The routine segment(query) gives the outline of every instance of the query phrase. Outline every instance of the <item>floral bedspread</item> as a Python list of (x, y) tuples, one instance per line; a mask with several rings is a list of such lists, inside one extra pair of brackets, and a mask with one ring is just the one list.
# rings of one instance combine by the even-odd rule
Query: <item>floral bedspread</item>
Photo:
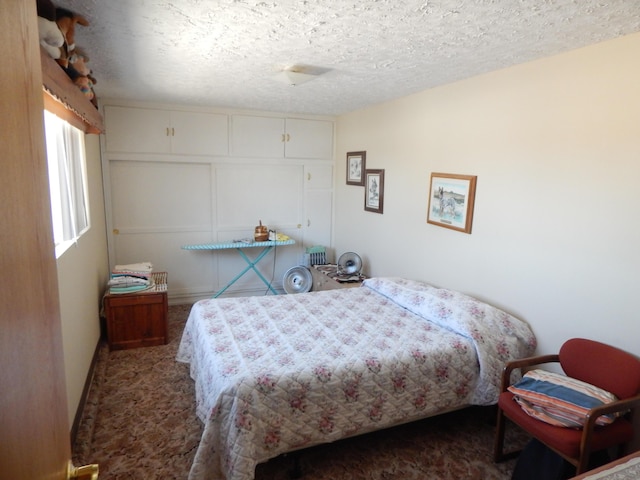
[(187, 321), (176, 360), (190, 363), (191, 375), (195, 381), (197, 414), (204, 425), (203, 435), (189, 475), (189, 480), (204, 479), (253, 480), (256, 465), (282, 453), (426, 417), (471, 404), (486, 405), (496, 403), (502, 367), (507, 360), (533, 354), (536, 340), (527, 324), (504, 312), (464, 295), (413, 281), (394, 278), (367, 279), (362, 287), (289, 295), (202, 300), (194, 305)]

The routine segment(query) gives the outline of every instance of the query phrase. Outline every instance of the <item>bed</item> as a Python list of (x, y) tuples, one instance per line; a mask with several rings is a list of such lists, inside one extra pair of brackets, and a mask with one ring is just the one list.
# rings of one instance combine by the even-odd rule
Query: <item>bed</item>
[(471, 405), (492, 405), (497, 401), (501, 371), (506, 361), (531, 355), (535, 349), (536, 341), (529, 325), (505, 312), (458, 292), (437, 288), (421, 282), (397, 278), (370, 278), (361, 287), (277, 296), (245, 297), (203, 300), (193, 305), (177, 352), (177, 361), (190, 363), (190, 373), (195, 382), (196, 412), (205, 427), (189, 476), (190, 480), (208, 479), (253, 480), (256, 465), (280, 454), (432, 416)]

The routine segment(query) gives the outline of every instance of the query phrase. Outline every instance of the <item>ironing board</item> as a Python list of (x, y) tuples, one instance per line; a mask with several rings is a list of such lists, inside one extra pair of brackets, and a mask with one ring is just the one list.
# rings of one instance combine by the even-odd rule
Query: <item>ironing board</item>
[[(253, 270), (256, 274), (274, 295), (278, 294), (271, 284), (255, 267), (272, 249), (278, 246), (283, 246), (296, 244), (294, 240), (291, 239), (282, 241), (257, 241), (251, 242), (239, 241), (224, 243), (185, 245), (180, 248), (186, 250), (220, 250), (235, 249), (248, 265), (239, 273), (224, 287), (215, 293), (213, 298), (217, 298), (239, 279), (250, 270)], [(260, 247), (264, 248), (253, 260), (247, 256), (243, 250), (251, 248), (258, 248)]]

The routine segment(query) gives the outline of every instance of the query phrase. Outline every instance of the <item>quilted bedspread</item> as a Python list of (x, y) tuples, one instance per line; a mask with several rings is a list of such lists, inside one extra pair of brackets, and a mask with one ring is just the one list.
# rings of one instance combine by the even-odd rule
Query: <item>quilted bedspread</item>
[(289, 295), (202, 300), (194, 305), (187, 321), (176, 360), (190, 363), (191, 375), (195, 381), (197, 415), (204, 424), (204, 431), (189, 476), (191, 480), (202, 479), (253, 480), (256, 465), (282, 453), (426, 417), (472, 404), (487, 405), (497, 402), (501, 371), (506, 361), (533, 354), (536, 339), (527, 324), (500, 310), (460, 293), (398, 278), (375, 278), (366, 280), (363, 287)]

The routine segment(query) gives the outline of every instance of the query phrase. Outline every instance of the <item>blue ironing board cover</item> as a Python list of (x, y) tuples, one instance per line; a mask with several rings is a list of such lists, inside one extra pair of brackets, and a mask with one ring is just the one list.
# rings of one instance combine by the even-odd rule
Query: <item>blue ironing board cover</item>
[(241, 241), (235, 242), (188, 245), (184, 245), (180, 248), (187, 250), (217, 250), (228, 249), (249, 248), (260, 247), (279, 246), (296, 244), (294, 239), (290, 239), (285, 241), (267, 241), (246, 243)]

